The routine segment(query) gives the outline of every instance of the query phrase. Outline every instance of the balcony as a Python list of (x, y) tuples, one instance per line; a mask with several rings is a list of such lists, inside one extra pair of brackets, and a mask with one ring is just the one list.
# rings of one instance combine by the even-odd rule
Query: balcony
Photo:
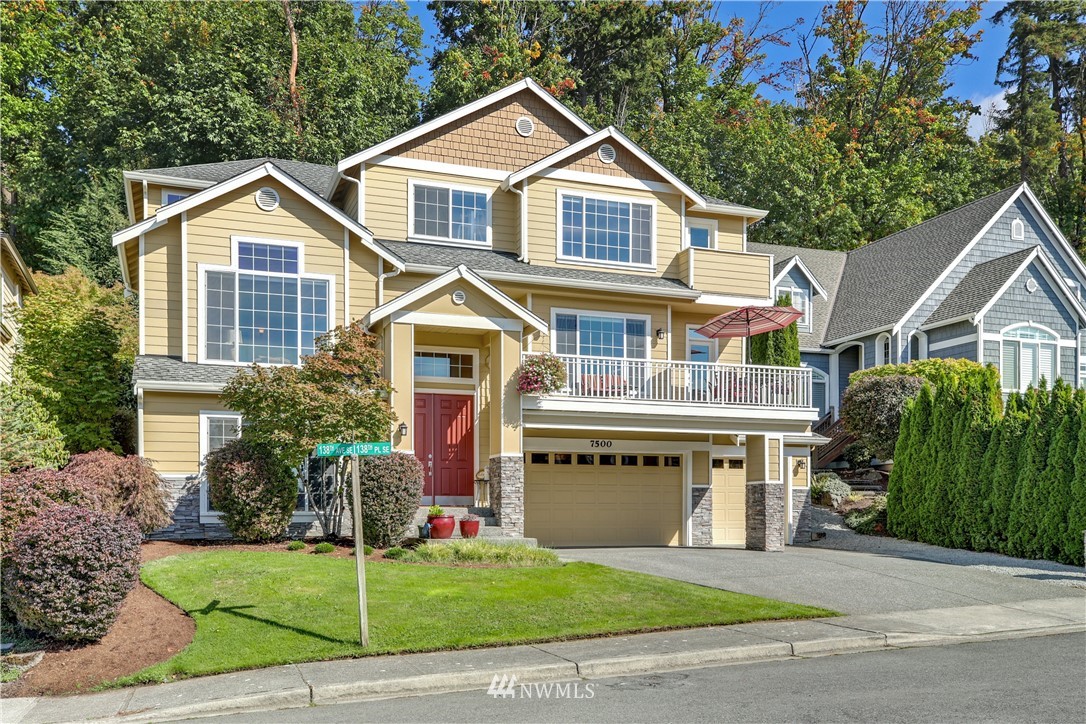
[(703, 409), (754, 408), (781, 410), (810, 411), (812, 407), (812, 371), (807, 368), (800, 368), (673, 361), (606, 358), (568, 355), (557, 355), (565, 363), (567, 375), (566, 387), (541, 399), (571, 399), (606, 402), (636, 402), (654, 404), (659, 412), (661, 404)]

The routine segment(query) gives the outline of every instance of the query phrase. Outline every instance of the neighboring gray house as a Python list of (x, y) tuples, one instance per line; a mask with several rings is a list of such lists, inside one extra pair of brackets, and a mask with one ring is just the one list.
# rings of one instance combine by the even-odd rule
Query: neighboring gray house
[(872, 366), (934, 357), (967, 359), (995, 365), (1000, 371), (1004, 391), (1022, 390), (1044, 378), (1050, 383), (1059, 377), (1074, 385), (1086, 385), (1086, 314), (1081, 293), (1086, 282), (1086, 268), (1025, 183), (975, 201), (849, 252), (750, 243), (747, 250), (774, 255), (776, 291), (791, 292), (794, 305), (808, 313), (799, 323), (802, 364), (815, 370), (815, 401), (824, 414), (837, 408), (850, 373)]

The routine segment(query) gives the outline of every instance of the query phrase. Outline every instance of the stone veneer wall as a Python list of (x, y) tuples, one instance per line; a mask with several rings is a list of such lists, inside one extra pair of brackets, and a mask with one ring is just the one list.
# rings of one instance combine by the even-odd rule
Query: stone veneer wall
[(792, 523), (794, 532), (793, 543), (802, 543), (810, 540), (811, 526), (811, 500), (809, 487), (793, 487), (792, 492)]
[(696, 546), (710, 546), (713, 542), (713, 513), (712, 486), (692, 487), (691, 545)]
[(780, 482), (748, 482), (746, 486), (746, 548), (751, 550), (772, 551), (783, 551), (785, 536), (785, 525), (784, 484)]
[(488, 464), (490, 495), (490, 505), (504, 536), (524, 536), (524, 460), (522, 455), (491, 456)]

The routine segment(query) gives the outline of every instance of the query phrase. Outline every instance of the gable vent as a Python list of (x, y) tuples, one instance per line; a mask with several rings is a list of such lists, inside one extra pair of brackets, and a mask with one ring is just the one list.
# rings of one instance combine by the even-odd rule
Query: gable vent
[(609, 164), (615, 161), (617, 155), (614, 147), (609, 144), (602, 144), (599, 148), (597, 154), (600, 160), (604, 163)]
[(273, 189), (269, 187), (263, 187), (258, 189), (255, 195), (255, 200), (258, 207), (265, 211), (272, 211), (279, 207), (280, 201), (279, 194)]
[(518, 134), (524, 137), (530, 137), (534, 133), (535, 127), (535, 122), (530, 118), (526, 116), (522, 116), (517, 119), (515, 126)]

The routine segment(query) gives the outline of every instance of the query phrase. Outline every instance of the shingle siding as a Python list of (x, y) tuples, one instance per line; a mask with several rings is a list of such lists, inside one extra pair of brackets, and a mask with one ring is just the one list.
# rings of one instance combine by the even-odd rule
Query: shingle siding
[[(1010, 325), (1028, 322), (1039, 324), (1053, 330), (1063, 339), (1074, 339), (1078, 332), (1075, 316), (1066, 308), (1066, 304), (1052, 284), (1044, 277), (1036, 261), (1027, 267), (996, 302), (984, 317), (984, 329), (991, 333), (997, 333)], [(1038, 289), (1031, 294), (1027, 288), (1028, 279), (1033, 279), (1038, 285)]]
[(1000, 367), (1000, 355), (1001, 347), (999, 341), (985, 340), (983, 351), (984, 355), (983, 364), (993, 364), (998, 370)]
[(932, 351), (929, 354), (929, 358), (958, 359), (964, 359), (972, 361), (976, 361), (976, 353), (977, 345), (975, 339), (961, 344)]
[(1075, 385), (1077, 361), (1074, 348), (1066, 347), (1060, 347), (1060, 368), (1059, 373), (1062, 379), (1069, 384)]
[(927, 330), (929, 349), (931, 345), (957, 338), (975, 334), (976, 330), (975, 326), (968, 321), (962, 321)]
[(828, 375), (830, 370), (830, 358), (828, 354), (808, 353), (801, 353), (801, 361), (811, 367), (820, 370)]
[(843, 392), (848, 384), (848, 378), (851, 373), (860, 369), (858, 354), (859, 347), (853, 346), (845, 350), (840, 354), (838, 368), (838, 389)]

